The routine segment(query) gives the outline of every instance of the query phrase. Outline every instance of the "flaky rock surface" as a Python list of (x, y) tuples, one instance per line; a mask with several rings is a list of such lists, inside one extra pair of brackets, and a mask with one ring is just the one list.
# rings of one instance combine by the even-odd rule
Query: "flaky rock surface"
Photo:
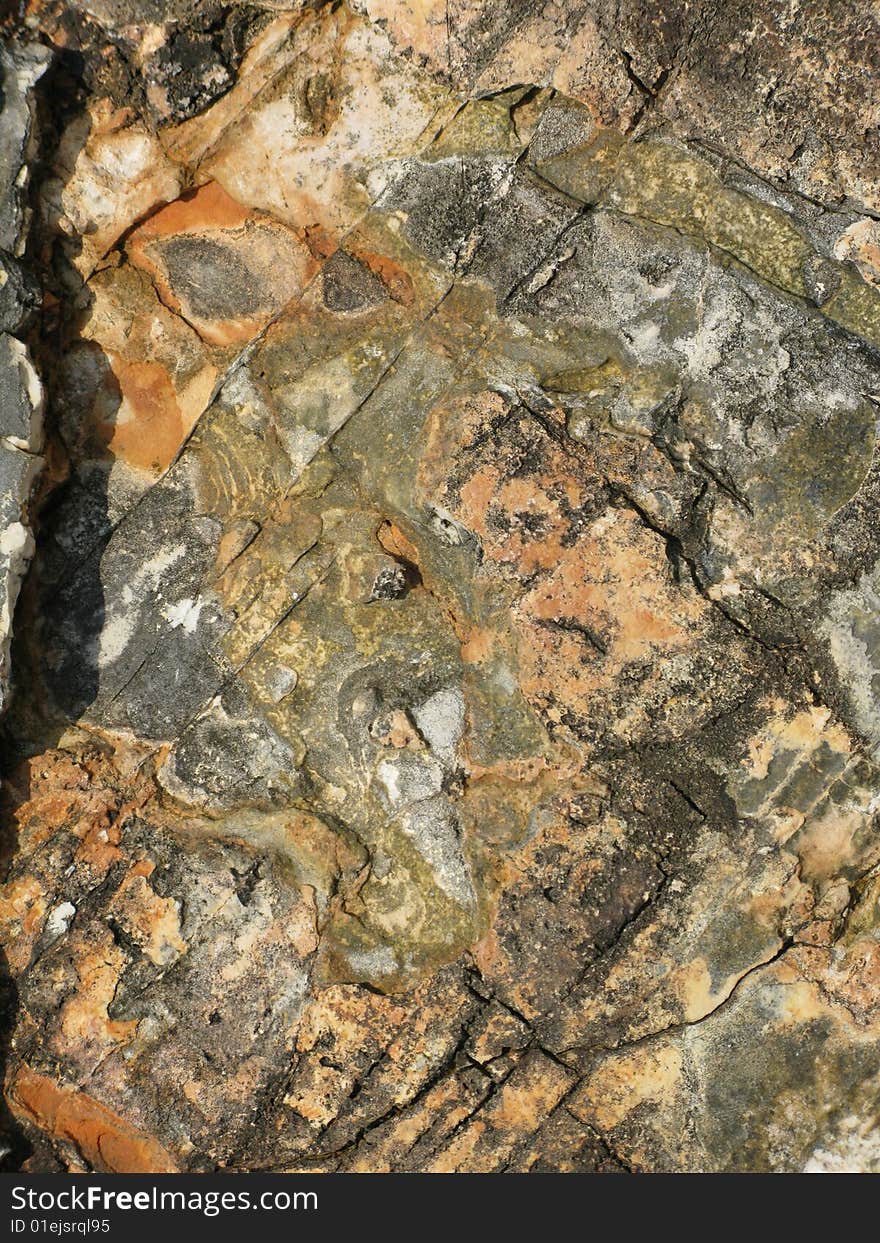
[(880, 1171), (880, 563), (878, 559), (880, 354), (877, 14), (866, 0), (489, 4), (483, 0), (191, 3), (163, 0), (31, 0), (6, 28), (0, 140), (0, 408), (2, 415), (1, 643), (13, 632), (2, 795), (7, 1165), (29, 1171), (313, 1170), (370, 1171)]

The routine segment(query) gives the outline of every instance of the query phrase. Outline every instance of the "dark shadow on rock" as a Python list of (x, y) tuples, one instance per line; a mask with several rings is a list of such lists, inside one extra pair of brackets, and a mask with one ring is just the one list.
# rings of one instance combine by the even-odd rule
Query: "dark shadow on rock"
[[(39, 91), (40, 132), (45, 136), (41, 165), (33, 181), (45, 190), (43, 204), (53, 204), (43, 225), (44, 236), (37, 235), (34, 265), (58, 303), (45, 314), (31, 349), (47, 390), (47, 464), (36, 519), (36, 551), (28, 578), (24, 627), (15, 626), (13, 658), (13, 694), (26, 692), (31, 700), (39, 687), (47, 725), (62, 725), (81, 716), (98, 694), (98, 644), (105, 617), (104, 596), (100, 578), (100, 555), (112, 529), (108, 514), (109, 444), (122, 396), (102, 349), (81, 335), (94, 298), (73, 265), (79, 244), (57, 226), (64, 180), (54, 158), (63, 136), (84, 117), (84, 58), (79, 52), (59, 52)], [(69, 149), (69, 137), (65, 137), (64, 160), (71, 167), (90, 130), (84, 123), (75, 152)], [(72, 369), (77, 368), (75, 384), (71, 384)], [(90, 417), (99, 407), (100, 418)]]
[[(63, 234), (41, 208), (38, 197), (50, 179), (58, 177), (56, 159), (60, 138), (71, 122), (85, 115), (84, 57), (78, 52), (60, 49), (35, 90), (39, 146), (31, 170), (33, 221), (24, 262), (47, 294), (42, 311), (26, 342), (45, 389), (46, 465), (29, 509), (37, 548), (16, 605), (13, 629), (10, 705), (0, 725), (0, 885), (28, 871), (29, 860), (17, 858), (19, 814), (32, 795), (28, 759), (54, 747), (70, 724), (80, 718), (98, 694), (98, 648), (105, 615), (99, 560), (112, 528), (108, 517), (109, 441), (121, 396), (102, 350), (81, 338), (92, 296), (72, 265), (77, 243)], [(64, 406), (65, 358), (83, 349), (93, 355), (101, 402), (98, 442), (69, 435), (81, 415)], [(0, 1170), (14, 1172), (26, 1161), (28, 1172), (53, 1172), (58, 1168), (37, 1132), (32, 1142), (0, 1095)], [(20, 992), (6, 955), (0, 953), (0, 1081), (8, 1091), (19, 1058), (27, 1058), (27, 1048), (13, 1048)], [(89, 127), (84, 125), (78, 150), (65, 152), (69, 162), (86, 141)]]
[[(8, 1107), (5, 1096), (0, 1095), (0, 1172), (20, 1170), (22, 1164), (31, 1154), (31, 1147), (17, 1120)], [(4, 1071), (9, 1057), (10, 1043), (15, 1026), (18, 1007), (18, 990), (10, 971), (6, 955), (0, 948), (0, 1071)]]

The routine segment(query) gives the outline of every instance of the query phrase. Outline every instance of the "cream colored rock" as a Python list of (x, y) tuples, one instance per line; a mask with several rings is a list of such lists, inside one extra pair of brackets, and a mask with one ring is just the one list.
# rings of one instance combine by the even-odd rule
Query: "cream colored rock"
[(183, 187), (183, 171), (166, 156), (157, 138), (128, 114), (99, 106), (88, 116), (73, 121), (62, 138), (57, 155), (56, 176), (43, 190), (44, 211), (57, 228), (72, 240), (71, 262), (83, 278), (87, 278), (125, 232), (156, 208), (176, 198)]

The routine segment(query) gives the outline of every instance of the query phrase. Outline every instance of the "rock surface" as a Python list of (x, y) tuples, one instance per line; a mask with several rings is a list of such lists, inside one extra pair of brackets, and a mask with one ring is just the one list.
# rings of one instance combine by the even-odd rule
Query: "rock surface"
[(2, 795), (7, 1165), (26, 1170), (663, 1171), (880, 1170), (880, 836), (880, 563), (877, 552), (880, 289), (876, 11), (863, 0), (697, 5), (382, 1), (182, 4), (166, 0), (32, 0), (7, 30), (0, 142), (0, 372), (5, 636), (27, 558), (35, 556), (16, 609)]
[(37, 286), (23, 257), (27, 245), (30, 211), (27, 200), (29, 165), (35, 155), (37, 140), (35, 129), (35, 89), (49, 62), (49, 52), (38, 45), (0, 46), (0, 712), (6, 707), (9, 693), (9, 655), (13, 614), (21, 582), (34, 550), (29, 511), (34, 482), (41, 468), (43, 397), (41, 382), (20, 336), (26, 330), (38, 303)]

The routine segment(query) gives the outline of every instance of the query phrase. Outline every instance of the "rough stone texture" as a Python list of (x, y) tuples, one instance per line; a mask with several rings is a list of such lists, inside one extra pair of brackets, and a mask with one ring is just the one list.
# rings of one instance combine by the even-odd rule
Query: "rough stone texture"
[[(6, 632), (29, 538), (21, 521), (40, 447), (38, 371), (49, 391), (35, 558), (16, 610), (3, 806), (7, 1164), (27, 1170), (880, 1171), (880, 837), (880, 564), (877, 551), (880, 294), (876, 9), (864, 0), (701, 4), (353, 0), (349, 4), (32, 1), (8, 29), (0, 158), (5, 183), (0, 336)], [(33, 115), (41, 121), (40, 153), (26, 151)]]
[(9, 653), (13, 614), (22, 579), (34, 550), (30, 526), (29, 503), (34, 482), (41, 468), (43, 389), (25, 346), (16, 335), (26, 330), (37, 304), (37, 287), (22, 256), (26, 249), (30, 213), (27, 201), (29, 166), (36, 148), (34, 89), (48, 66), (49, 53), (38, 45), (0, 46), (0, 712), (6, 707), (9, 691)]

